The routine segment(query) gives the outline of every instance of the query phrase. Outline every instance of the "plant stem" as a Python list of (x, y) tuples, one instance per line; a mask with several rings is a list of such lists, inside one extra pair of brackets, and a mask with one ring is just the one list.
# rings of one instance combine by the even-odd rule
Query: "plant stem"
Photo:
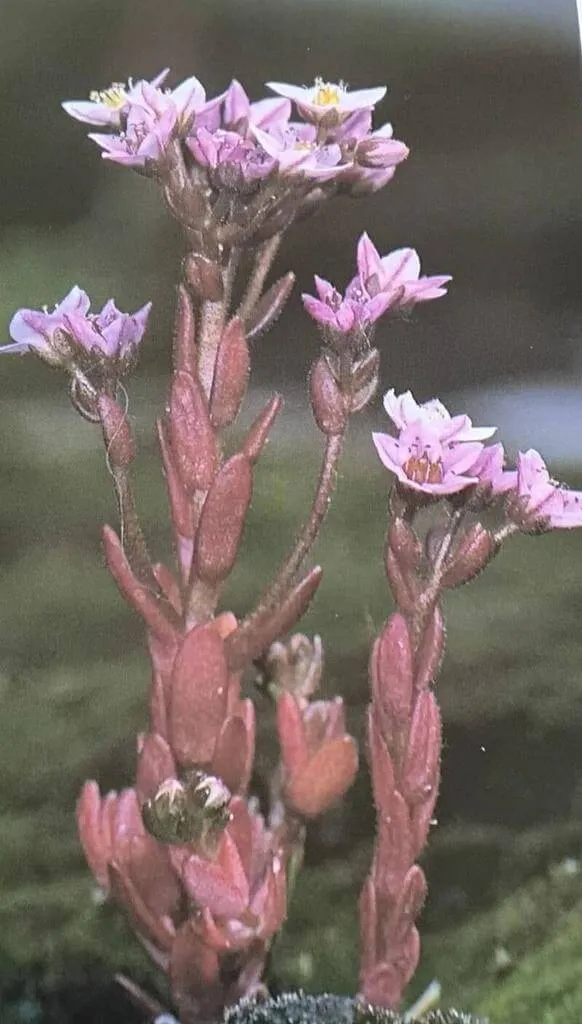
[(203, 302), (201, 308), (200, 330), (198, 344), (198, 377), (207, 399), (210, 399), (214, 377), (217, 354), (224, 326), (228, 316), (234, 282), (240, 257), (239, 249), (233, 248), (229, 256), (228, 262), (222, 271), (223, 283), (223, 297), (217, 302), (207, 301)]
[(237, 311), (237, 315), (244, 322), (261, 296), (262, 291), (265, 280), (281, 243), (282, 233), (274, 235), (262, 245), (256, 257), (254, 267), (249, 282)]
[(222, 299), (216, 302), (206, 301), (201, 306), (201, 318), (198, 349), (198, 377), (208, 401), (211, 394), (218, 349), (226, 316), (225, 301)]
[(157, 584), (153, 575), (151, 561), (142, 529), (139, 521), (130, 477), (126, 468), (114, 465), (109, 466), (114, 483), (118, 503), (121, 528), (121, 542), (132, 569), (138, 578), (151, 584), (153, 582), (157, 590)]
[(259, 608), (277, 605), (293, 584), (295, 577), (317, 538), (327, 513), (337, 478), (337, 469), (345, 438), (345, 429), (342, 433), (330, 435), (327, 440), (317, 487), (310, 514), (297, 537), (294, 547), (279, 571), (273, 583), (259, 602)]

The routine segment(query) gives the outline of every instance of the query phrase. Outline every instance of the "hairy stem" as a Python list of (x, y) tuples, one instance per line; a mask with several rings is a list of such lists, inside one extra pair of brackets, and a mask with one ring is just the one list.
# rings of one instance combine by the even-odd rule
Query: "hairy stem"
[(157, 591), (157, 586), (152, 571), (152, 565), (144, 535), (139, 521), (130, 477), (127, 468), (115, 465), (110, 465), (110, 470), (114, 483), (118, 503), (121, 528), (121, 543), (132, 569), (138, 578), (149, 583), (154, 582)]
[(268, 274), (282, 240), (282, 233), (274, 235), (262, 245), (256, 257), (254, 267), (248, 284), (238, 309), (237, 314), (244, 323), (261, 296), (265, 280)]
[(217, 354), (226, 317), (226, 304), (222, 299), (216, 302), (206, 301), (202, 304), (201, 313), (200, 334), (199, 332), (198, 377), (208, 401), (211, 394)]
[(345, 436), (345, 430), (341, 433), (328, 436), (316, 492), (309, 517), (305, 522), (288, 557), (282, 566), (273, 583), (259, 603), (259, 607), (267, 607), (277, 605), (293, 584), (295, 577), (314, 544), (319, 534), (330, 504), (337, 477), (337, 468), (342, 453)]
[(229, 257), (228, 262), (222, 272), (223, 284), (223, 296), (219, 301), (213, 302), (208, 300), (202, 303), (199, 339), (198, 344), (198, 376), (208, 401), (212, 390), (217, 354), (224, 327), (229, 314), (232, 291), (240, 257), (239, 249), (233, 248)]

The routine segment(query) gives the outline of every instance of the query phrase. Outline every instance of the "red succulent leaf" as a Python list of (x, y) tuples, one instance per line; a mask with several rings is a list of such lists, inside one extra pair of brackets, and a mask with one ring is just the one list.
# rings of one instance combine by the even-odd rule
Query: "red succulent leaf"
[(357, 772), (358, 764), (357, 748), (354, 740), (347, 735), (323, 744), (303, 768), (293, 774), (286, 785), (286, 795), (293, 808), (304, 816), (313, 817), (323, 812), (337, 799), (342, 796), (352, 783)]
[(186, 492), (192, 496), (196, 490), (205, 490), (210, 486), (218, 466), (219, 453), (202, 386), (196, 377), (184, 371), (179, 371), (174, 374), (170, 388), (169, 409), (169, 427), (172, 455), (183, 486)]
[(194, 375), (196, 371), (196, 347), (195, 342), (196, 326), (192, 301), (186, 288), (183, 284), (179, 284), (178, 289), (174, 330), (174, 364), (178, 369)]
[(177, 465), (177, 461), (171, 448), (166, 424), (159, 418), (156, 422), (159, 443), (172, 517), (172, 523), (177, 534), (181, 537), (191, 538), (193, 534), (193, 518), (191, 501), (182, 481)]
[(290, 777), (302, 769), (307, 763), (309, 754), (302, 713), (297, 701), (289, 692), (283, 692), (279, 697), (277, 703), (277, 727), (282, 759), (286, 776)]
[(219, 732), (225, 719), (228, 675), (224, 650), (224, 643), (213, 622), (196, 626), (188, 632), (177, 654), (172, 675), (169, 714), (169, 730), (171, 746), (178, 761), (182, 764), (206, 764), (211, 761)]
[(394, 790), (390, 796), (389, 807), (390, 814), (379, 817), (377, 842), (372, 870), (374, 884), (379, 895), (396, 899), (400, 890), (402, 879), (411, 864), (413, 848), (409, 812), (405, 800), (398, 791)]
[(121, 867), (117, 862), (112, 862), (109, 867), (110, 888), (115, 899), (123, 905), (130, 916), (137, 931), (142, 934), (153, 943), (159, 949), (166, 952), (171, 951), (174, 938), (174, 929), (169, 918), (156, 916), (149, 908), (127, 872), (126, 868)]
[(117, 859), (120, 847), (137, 835), (146, 835), (141, 815), (141, 809), (134, 789), (129, 788), (124, 790), (118, 795), (115, 807), (115, 814), (113, 820), (113, 856)]
[(251, 879), (253, 852), (253, 822), (251, 812), (245, 800), (240, 797), (234, 796), (229, 807), (232, 817), (227, 827), (227, 832), (235, 844), (247, 879)]
[(255, 419), (248, 432), (242, 446), (242, 452), (248, 457), (252, 464), (256, 462), (267, 442), (270, 431), (283, 403), (282, 395), (275, 394)]
[(415, 661), (415, 686), (417, 690), (426, 689), (433, 681), (438, 673), (444, 652), (445, 632), (442, 612), (437, 604), (423, 633)]
[(371, 706), (368, 711), (368, 738), (374, 799), (374, 803), (380, 816), (389, 817), (391, 809), (391, 800), (396, 784), (394, 766), (386, 743), (379, 727), (373, 708)]
[(373, 649), (370, 665), (370, 671), (372, 683), (372, 699), (382, 720), (386, 719), (387, 729), (391, 730), (393, 721), (399, 726), (408, 721), (410, 715), (413, 686), (413, 669), (411, 640), (406, 620), (401, 614), (395, 613), (389, 619)]
[(178, 879), (172, 868), (167, 850), (148, 835), (133, 837), (126, 848), (125, 861), (120, 860), (119, 865), (128, 875), (148, 908), (156, 917), (173, 916), (179, 909), (182, 899), (182, 890)]
[(111, 854), (109, 838), (104, 832), (101, 819), (102, 805), (98, 784), (94, 781), (88, 781), (84, 785), (77, 803), (77, 824), (79, 836), (90, 868), (97, 882), (104, 888), (108, 888), (109, 883), (108, 864)]
[(219, 345), (216, 360), (210, 404), (210, 416), (215, 427), (223, 427), (233, 422), (237, 415), (242, 402), (246, 393), (250, 368), (250, 355), (244, 329), (240, 320), (235, 317), (225, 327)]
[(288, 632), (305, 613), (321, 581), (323, 571), (319, 565), (308, 572), (277, 607), (264, 609), (245, 620), (227, 639), (226, 644), (228, 663), (231, 670), (236, 671), (244, 667), (267, 650), (271, 643), (278, 637)]
[(249, 760), (252, 764), (252, 755), (253, 737), (248, 733), (246, 721), (238, 715), (230, 715), (224, 722), (219, 733), (210, 767), (211, 773), (221, 778), (231, 792), (235, 793), (243, 790), (248, 781), (248, 772)]
[(198, 906), (206, 908), (213, 916), (235, 918), (240, 916), (247, 909), (249, 897), (248, 881), (234, 841), (226, 831), (222, 837), (216, 861), (212, 862), (193, 854), (185, 860), (182, 871), (184, 883), (190, 896)]
[(105, 526), (103, 530), (103, 543), (107, 565), (119, 588), (122, 595), (144, 619), (147, 625), (158, 638), (166, 642), (171, 642), (175, 636), (175, 629), (167, 614), (171, 609), (164, 609), (159, 600), (148, 586), (141, 583), (133, 573), (118, 536), (110, 527)]
[(232, 569), (236, 559), (246, 515), (251, 500), (253, 481), (251, 463), (245, 455), (238, 453), (223, 465), (212, 482), (201, 512), (194, 550), (193, 570), (197, 577), (212, 585), (226, 579)]
[(165, 779), (176, 776), (176, 768), (174, 758), (169, 745), (163, 737), (155, 733), (149, 733), (145, 738), (138, 756), (136, 783), (136, 789), (140, 803), (152, 797)]
[(423, 690), (419, 694), (414, 708), (402, 773), (402, 792), (410, 806), (427, 799), (438, 786), (439, 769), (441, 746), (441, 725), (439, 708), (433, 693), (428, 690)]

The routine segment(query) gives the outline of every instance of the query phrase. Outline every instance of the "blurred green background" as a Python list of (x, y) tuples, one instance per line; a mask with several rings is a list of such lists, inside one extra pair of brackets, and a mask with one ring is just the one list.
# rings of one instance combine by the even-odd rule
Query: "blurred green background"
[[(77, 281), (100, 306), (111, 294), (127, 310), (154, 299), (153, 322), (130, 393), (130, 410), (139, 433), (138, 494), (152, 546), (162, 557), (168, 550), (164, 495), (150, 422), (162, 405), (179, 237), (148, 182), (102, 162), (82, 126), (65, 117), (58, 104), (127, 77), (149, 77), (169, 63), (175, 81), (195, 72), (214, 95), (235, 75), (257, 99), (267, 79), (308, 82), (318, 74), (359, 86), (387, 83), (391, 90), (379, 113), (411, 147), (412, 155), (388, 188), (368, 201), (342, 201), (291, 232), (276, 269), (298, 269), (298, 295), (318, 272), (340, 284), (351, 276), (356, 238), (367, 227), (381, 252), (409, 243), (419, 249), (425, 272), (454, 274), (449, 297), (379, 331), (384, 386), (411, 387), (420, 399), (437, 393), (481, 422), (498, 422), (508, 447), (534, 445), (554, 457), (557, 474), (582, 487), (581, 375), (582, 137), (578, 36), (574, 5), (556, 3), (552, 23), (536, 20), (542, 5), (515, 5), (512, 17), (476, 15), (473, 3), (228, 0), (125, 0), (3, 0), (0, 45), (2, 172), (0, 299), (5, 324), (18, 306), (53, 305)], [(113, 909), (97, 902), (75, 838), (72, 807), (86, 776), (117, 789), (133, 776), (135, 731), (144, 725), (148, 670), (139, 624), (119, 598), (102, 565), (99, 527), (116, 516), (98, 433), (69, 409), (63, 380), (32, 358), (2, 361), (0, 544), (0, 875), (0, 1022), (132, 1020), (130, 1008), (109, 981), (120, 967), (150, 985), (157, 983)], [(449, 651), (438, 685), (445, 722), (445, 750), (438, 820), (426, 859), (431, 895), (422, 921), (427, 943), (417, 989), (436, 973), (444, 986), (444, 1001), (488, 1013), (501, 1024), (579, 1022), (582, 1018), (581, 956), (582, 722), (582, 537), (567, 534), (514, 540), (480, 580), (449, 598)], [(380, 561), (388, 482), (370, 450), (369, 432), (383, 422), (379, 403), (354, 426), (325, 534), (316, 553), (327, 575), (303, 628), (322, 634), (327, 650), (326, 692), (345, 694), (353, 730), (361, 736), (368, 644), (390, 609)], [(320, 442), (305, 405), (302, 380), (318, 343), (296, 296), (272, 335), (257, 344), (252, 393), (241, 426), (272, 386), (286, 391), (288, 403), (260, 468), (241, 561), (227, 598), (237, 613), (249, 608), (287, 549), (311, 493)], [(347, 800), (311, 829), (306, 870), (271, 967), (274, 984), (353, 991), (356, 984), (355, 896), (367, 868), (373, 826), (367, 780), (363, 776)], [(268, 707), (262, 705), (261, 771), (267, 767), (272, 740)]]

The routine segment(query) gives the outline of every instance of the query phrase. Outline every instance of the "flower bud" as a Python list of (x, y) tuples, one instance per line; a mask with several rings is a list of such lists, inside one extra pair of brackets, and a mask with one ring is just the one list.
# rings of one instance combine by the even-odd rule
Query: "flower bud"
[(322, 356), (313, 366), (310, 376), (310, 398), (315, 419), (320, 430), (329, 437), (342, 433), (345, 428), (347, 420), (347, 411), (343, 394), (326, 358)]
[(200, 771), (194, 771), (188, 774), (185, 784), (174, 778), (168, 778), (159, 787), (154, 795), (142, 805), (142, 816), (145, 827), (152, 836), (162, 842), (174, 844), (209, 842), (214, 844), (230, 820), (229, 806), (231, 793), (220, 779)]
[(461, 539), (451, 558), (447, 560), (446, 568), (441, 580), (442, 586), (452, 588), (466, 583), (478, 575), (497, 552), (498, 546), (492, 533), (483, 527), (480, 523), (476, 523)]

